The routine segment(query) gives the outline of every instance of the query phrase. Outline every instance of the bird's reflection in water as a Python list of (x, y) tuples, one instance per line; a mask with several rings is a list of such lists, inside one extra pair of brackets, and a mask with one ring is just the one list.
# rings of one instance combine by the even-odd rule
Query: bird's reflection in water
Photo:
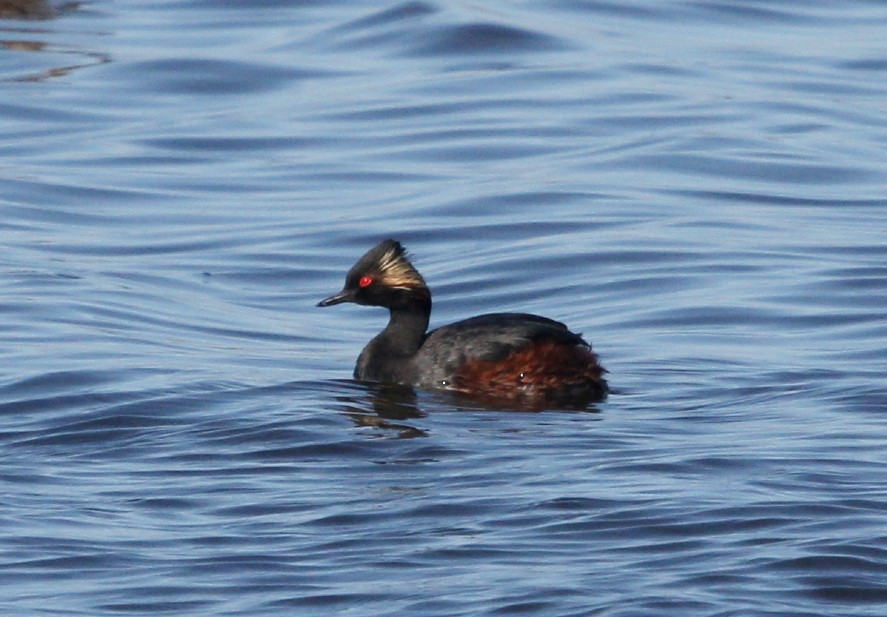
[[(356, 425), (381, 429), (395, 432), (398, 438), (411, 438), (428, 436), (427, 432), (403, 421), (428, 415), (418, 408), (416, 392), (411, 387), (393, 384), (365, 384), (365, 397), (349, 397), (345, 412)], [(372, 412), (367, 408), (372, 406)]]
[[(419, 408), (417, 392), (412, 387), (403, 385), (360, 382), (350, 382), (350, 387), (360, 387), (360, 394), (338, 398), (344, 405), (344, 413), (358, 426), (375, 428), (394, 432), (398, 438), (427, 437), (428, 433), (407, 421), (425, 417), (429, 414)], [(449, 393), (440, 393), (445, 399), (438, 401), (443, 405), (436, 408), (457, 411), (488, 411), (522, 413), (536, 413), (544, 411), (563, 411), (596, 415), (600, 413), (599, 409), (592, 404), (560, 405), (554, 404), (542, 405), (536, 400), (531, 400), (522, 404), (513, 400), (503, 401), (494, 397), (460, 396)]]
[(15, 19), (28, 19), (32, 20), (43, 19), (50, 19), (56, 16), (62, 11), (71, 10), (76, 7), (78, 3), (69, 2), (61, 3), (51, 3), (44, 0), (0, 0), (0, 18)]
[[(58, 56), (58, 65), (33, 72), (9, 74), (0, 73), (0, 82), (38, 82), (57, 77), (64, 76), (74, 71), (107, 63), (111, 61), (110, 55), (100, 51), (91, 51), (55, 42), (55, 32), (38, 25), (20, 25), (21, 21), (40, 22), (54, 19), (79, 8), (80, 2), (67, 2), (53, 3), (40, 0), (0, 0), (0, 41), (0, 51), (39, 53), (48, 56)], [(26, 37), (40, 37), (36, 41)]]

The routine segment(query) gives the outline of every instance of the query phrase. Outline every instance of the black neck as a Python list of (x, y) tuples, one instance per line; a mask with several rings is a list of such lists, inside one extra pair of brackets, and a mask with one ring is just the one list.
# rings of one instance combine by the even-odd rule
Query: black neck
[(417, 351), (421, 345), (429, 324), (431, 308), (430, 298), (415, 298), (414, 301), (395, 307), (390, 308), (390, 316), (389, 323), (377, 339), (383, 340), (385, 345), (391, 353), (398, 355), (411, 356)]
[(426, 287), (421, 289), (395, 290), (381, 304), (389, 308), (390, 314), (389, 322), (385, 329), (368, 343), (361, 353), (354, 371), (355, 378), (364, 380), (393, 383), (413, 383), (415, 368), (411, 362), (422, 345), (429, 322), (431, 307), (431, 296)]
[(385, 329), (366, 346), (358, 359), (354, 374), (355, 378), (374, 381), (397, 383), (410, 383), (413, 379), (411, 361), (421, 346), (428, 326), (431, 308), (430, 296), (418, 297), (389, 308), (390, 312), (389, 322)]

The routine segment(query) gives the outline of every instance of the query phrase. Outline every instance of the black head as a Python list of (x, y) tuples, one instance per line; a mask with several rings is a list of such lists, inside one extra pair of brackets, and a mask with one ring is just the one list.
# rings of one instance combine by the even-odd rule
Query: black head
[(424, 280), (407, 258), (405, 250), (399, 242), (390, 239), (382, 242), (366, 253), (349, 271), (342, 291), (321, 301), (318, 306), (323, 307), (348, 302), (365, 305), (395, 308), (418, 302), (430, 303), (430, 293)]

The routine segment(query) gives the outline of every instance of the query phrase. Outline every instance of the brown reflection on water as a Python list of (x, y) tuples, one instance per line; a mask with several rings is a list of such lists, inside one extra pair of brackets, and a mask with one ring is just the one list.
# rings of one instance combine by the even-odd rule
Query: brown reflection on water
[(77, 58), (78, 62), (55, 67), (32, 73), (25, 74), (20, 76), (8, 77), (2, 81), (25, 82), (35, 82), (66, 75), (76, 70), (104, 64), (111, 61), (110, 55), (99, 52), (90, 52), (74, 49), (67, 49), (41, 42), (16, 40), (0, 40), (0, 47), (6, 50), (15, 51), (43, 52), (61, 54), (68, 58), (72, 57)]
[(67, 10), (67, 5), (57, 8), (43, 0), (0, 0), (0, 18), (9, 19), (50, 19), (56, 16), (60, 10)]
[[(427, 437), (427, 432), (403, 421), (426, 416), (416, 405), (416, 392), (408, 386), (377, 384), (367, 384), (369, 389), (369, 398), (356, 398), (349, 400), (350, 404), (346, 406), (345, 412), (357, 426), (371, 427), (388, 431), (392, 431), (400, 438), (406, 438)], [(366, 409), (367, 399), (372, 403), (372, 412)]]
[[(52, 36), (53, 32), (42, 28), (24, 27), (13, 27), (9, 24), (0, 28), (0, 50), (11, 52), (28, 52), (60, 55), (65, 62), (51, 68), (20, 75), (11, 75), (0, 77), (0, 81), (15, 82), (35, 82), (66, 75), (78, 69), (86, 68), (110, 62), (111, 58), (109, 54), (82, 50), (68, 46), (60, 46), (44, 40), (30, 40), (22, 37), (29, 35), (37, 35), (44, 39)], [(51, 4), (40, 0), (0, 0), (0, 19), (37, 20), (45, 20), (55, 18), (78, 7), (78, 3)], [(17, 38), (3, 38), (4, 34), (12, 35)]]

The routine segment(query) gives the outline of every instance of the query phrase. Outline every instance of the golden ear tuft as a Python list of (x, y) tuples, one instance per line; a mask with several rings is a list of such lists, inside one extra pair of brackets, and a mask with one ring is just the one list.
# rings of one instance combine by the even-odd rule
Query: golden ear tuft
[(402, 246), (396, 242), (391, 242), (379, 258), (378, 263), (378, 268), (382, 276), (382, 284), (392, 288), (407, 289), (423, 288), (427, 285), (422, 277), (409, 261)]

